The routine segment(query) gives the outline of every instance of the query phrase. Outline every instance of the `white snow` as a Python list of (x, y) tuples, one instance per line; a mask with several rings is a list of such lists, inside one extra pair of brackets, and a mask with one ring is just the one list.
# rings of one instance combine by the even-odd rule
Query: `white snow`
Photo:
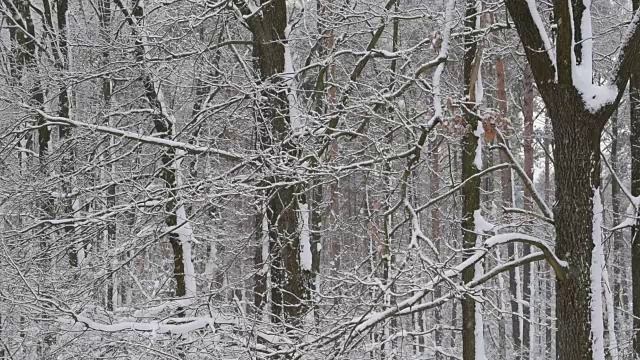
[(45, 112), (25, 104), (20, 104), (25, 108), (35, 111), (40, 115), (53, 122), (59, 122), (68, 124), (77, 127), (81, 127), (96, 131), (118, 136), (146, 143), (155, 144), (161, 146), (184, 150), (190, 153), (207, 153), (216, 154), (230, 159), (239, 160), (244, 158), (242, 156), (225, 151), (207, 147), (203, 147), (181, 142), (162, 138), (155, 136), (150, 136), (130, 131), (126, 131), (108, 126), (96, 125), (66, 118), (49, 115)]
[(607, 328), (609, 343), (609, 353), (612, 360), (618, 360), (618, 348), (617, 337), (615, 331), (615, 313), (614, 302), (612, 293), (609, 281), (609, 276), (603, 253), (602, 253), (603, 273), (602, 273), (604, 284), (603, 290), (605, 301), (605, 305), (607, 317)]
[[(477, 300), (475, 303), (475, 312), (474, 316), (475, 322), (474, 334), (475, 342), (475, 360), (486, 360), (485, 348), (484, 343), (482, 304)], [(486, 221), (481, 214), (481, 209), (476, 209), (473, 214), (474, 218), (475, 232), (480, 233), (491, 230), (494, 226)], [(483, 265), (483, 260), (481, 259), (474, 264), (474, 280), (478, 280), (482, 277), (484, 272)], [(482, 236), (476, 236), (476, 246), (481, 247), (482, 245)]]
[(310, 271), (312, 268), (312, 254), (310, 240), (309, 212), (308, 204), (304, 203), (299, 203), (299, 221), (300, 243), (300, 263), (302, 269)]
[(477, 127), (473, 134), (477, 137), (478, 137), (474, 161), (474, 165), (476, 169), (481, 170), (483, 162), (482, 161), (482, 136), (484, 132), (484, 130), (482, 122), (478, 120)]
[(429, 238), (425, 236), (421, 229), (419, 217), (412, 206), (407, 198), (405, 198), (404, 203), (407, 210), (411, 219), (412, 224), (411, 239), (409, 246), (410, 249), (415, 248), (419, 248), (418, 240), (423, 239), (430, 247), (436, 255), (440, 255), (435, 245)]
[[(484, 343), (482, 304), (477, 300), (475, 303), (475, 312), (474, 316), (475, 320), (474, 336), (475, 340), (475, 360), (486, 360), (485, 348)], [(480, 210), (474, 210), (474, 219), (479, 221), (475, 223), (476, 231), (483, 231), (482, 229), (486, 228), (490, 224), (485, 221), (480, 214)], [(483, 275), (483, 260), (479, 260), (474, 265), (474, 280), (480, 279)], [(482, 244), (481, 236), (477, 236), (476, 246), (481, 246)]]
[[(617, 87), (610, 85), (596, 85), (592, 83), (593, 69), (593, 63), (592, 59), (593, 53), (593, 44), (590, 7), (591, 5), (591, 0), (583, 0), (585, 8), (581, 21), (582, 48), (581, 51), (581, 63), (577, 65), (577, 60), (575, 56), (575, 52), (571, 50), (572, 74), (573, 84), (580, 94), (586, 107), (590, 112), (595, 113), (601, 109), (602, 107), (615, 101), (618, 93)], [(572, 32), (576, 28), (573, 19), (572, 6), (569, 7), (571, 26)], [(572, 36), (572, 49), (575, 45), (575, 36)]]
[[(442, 74), (444, 70), (446, 62), (444, 61), (438, 64), (434, 73), (432, 81), (433, 93), (433, 101), (434, 113), (427, 123), (428, 127), (433, 126), (434, 122), (441, 120), (442, 116), (442, 107), (441, 96), (442, 96), (440, 83)], [(455, 6), (455, 0), (448, 0), (445, 11), (444, 30), (443, 29), (442, 41), (438, 57), (440, 59), (446, 59), (448, 55), (449, 44), (451, 29), (454, 25), (453, 18), (453, 14)]]
[(547, 33), (544, 27), (544, 24), (538, 11), (534, 0), (526, 0), (528, 7), (530, 13), (537, 28), (543, 42), (546, 51), (548, 55), (550, 60), (554, 67), (555, 81), (557, 81), (557, 74), (556, 59), (555, 54)]
[(382, 311), (374, 312), (364, 316), (355, 317), (351, 322), (355, 324), (354, 332), (360, 333), (373, 325), (394, 314), (404, 314), (409, 311), (414, 312), (424, 308), (428, 308), (434, 304), (441, 304), (447, 301), (453, 294), (446, 295), (429, 303), (419, 303), (425, 296), (432, 291), (434, 286), (445, 279), (450, 279), (460, 275), (462, 270), (474, 264), (486, 256), (489, 250), (495, 246), (519, 240), (525, 240), (544, 251), (546, 256), (552, 256), (555, 262), (565, 268), (569, 265), (556, 257), (546, 241), (540, 239), (532, 236), (518, 233), (506, 233), (492, 236), (484, 242), (484, 246), (478, 249), (467, 259), (455, 266), (444, 271), (426, 284), (422, 286), (421, 290), (415, 292), (411, 297), (399, 302), (394, 306)]
[(185, 334), (192, 331), (208, 327), (215, 332), (215, 326), (223, 324), (232, 325), (237, 323), (237, 320), (221, 316), (213, 317), (181, 318), (176, 318), (166, 319), (162, 321), (155, 321), (146, 323), (140, 322), (123, 322), (112, 324), (107, 324), (96, 322), (85, 316), (79, 315), (72, 315), (72, 319), (58, 319), (59, 322), (70, 324), (79, 324), (88, 329), (109, 333), (125, 331), (150, 332), (154, 334)]
[(605, 360), (604, 343), (604, 329), (602, 295), (602, 276), (603, 260), (604, 256), (602, 244), (602, 232), (603, 208), (600, 195), (599, 188), (593, 189), (593, 215), (592, 226), (593, 224), (592, 236), (594, 247), (592, 251), (592, 259), (590, 279), (591, 279), (591, 323), (593, 360)]
[[(299, 110), (296, 105), (297, 101), (295, 91), (295, 70), (293, 64), (293, 59), (290, 44), (289, 46), (289, 41), (285, 41), (284, 46), (285, 50), (284, 59), (285, 60), (283, 77), (285, 80), (287, 87), (287, 97), (289, 104), (289, 112), (291, 127), (294, 132), (303, 126), (302, 118)], [(289, 39), (291, 28), (291, 24), (288, 24), (285, 29), (285, 37)]]
[(481, 214), (481, 210), (480, 209), (476, 210), (475, 209), (473, 216), (474, 216), (475, 232), (478, 233), (485, 233), (491, 231), (495, 228), (495, 225), (488, 222)]
[(636, 222), (636, 207), (632, 202), (627, 208), (626, 212), (627, 216), (622, 222), (611, 229), (611, 231), (614, 231), (622, 229), (628, 227), (634, 226)]
[(196, 279), (194, 267), (192, 260), (192, 249), (191, 242), (194, 241), (193, 231), (190, 223), (186, 217), (184, 205), (181, 205), (176, 212), (176, 216), (179, 227), (174, 232), (178, 235), (183, 251), (184, 272), (186, 295), (188, 297), (194, 297), (196, 294)]
[[(484, 342), (482, 306), (480, 302), (476, 300), (475, 305), (475, 326), (474, 330), (475, 344), (475, 360), (486, 360), (485, 347)], [(474, 280), (481, 278), (483, 274), (483, 269), (482, 260), (477, 262), (474, 266)]]

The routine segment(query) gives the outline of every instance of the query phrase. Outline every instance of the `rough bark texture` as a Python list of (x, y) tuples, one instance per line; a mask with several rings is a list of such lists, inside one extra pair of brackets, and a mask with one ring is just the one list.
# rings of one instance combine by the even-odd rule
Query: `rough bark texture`
[[(470, 249), (476, 247), (476, 238), (474, 218), (474, 212), (480, 208), (480, 178), (476, 177), (467, 182), (462, 189), (463, 202), (462, 209), (463, 249)], [(478, 138), (474, 133), (477, 127), (479, 119), (475, 114), (466, 113), (467, 130), (462, 140), (462, 180), (465, 181), (479, 172), (474, 163), (478, 142)], [(476, 356), (475, 347), (475, 301), (468, 295), (462, 298), (462, 327), (463, 349), (463, 360), (474, 360)], [(481, 59), (476, 59), (477, 47), (477, 39), (471, 35), (465, 35), (464, 76), (464, 90), (469, 99), (475, 99), (474, 93), (472, 95), (475, 80), (472, 75), (476, 61)], [(477, 13), (475, 0), (466, 0), (465, 27), (469, 29), (475, 29)], [(474, 279), (474, 266), (470, 266), (462, 271), (462, 279), (465, 284)], [(475, 109), (475, 102), (466, 104), (469, 109)], [(467, 250), (462, 254), (466, 258), (472, 253)]]
[[(265, 85), (256, 115), (257, 121), (259, 149), (264, 152), (277, 154), (284, 152), (295, 159), (300, 151), (290, 138), (291, 128), (286, 84), (282, 75), (285, 69), (285, 28), (287, 24), (286, 2), (282, 0), (271, 1), (262, 0), (262, 17), (251, 17), (248, 22), (254, 40), (253, 53), (255, 67), (259, 74), (261, 82)], [(299, 185), (274, 186), (267, 194), (268, 201), (266, 214), (269, 225), (269, 250), (272, 257), (270, 267), (272, 283), (271, 299), (272, 303), (272, 322), (283, 322), (294, 325), (300, 323), (305, 310), (305, 303), (309, 297), (309, 291), (305, 288), (300, 267), (300, 235), (298, 225), (298, 195), (302, 190)], [(264, 179), (268, 185), (290, 180), (285, 174), (279, 174), (281, 170), (273, 169), (275, 174)], [(271, 167), (265, 157), (265, 165)]]
[[(551, 356), (553, 353), (552, 330), (554, 325), (552, 314), (552, 296), (554, 280), (552, 267), (547, 262), (546, 267), (547, 276), (545, 278), (546, 285), (545, 290), (545, 310), (547, 322), (545, 329), (545, 350), (547, 356)], [(551, 164), (549, 156), (545, 156), (544, 169), (544, 197), (545, 203), (550, 204), (551, 202)], [(544, 144), (545, 152), (551, 153), (551, 131), (548, 116), (545, 119), (545, 133)]]
[[(640, 63), (638, 60), (631, 71), (629, 85), (631, 133), (630, 141), (632, 165), (631, 168), (631, 191), (633, 196), (640, 196)], [(632, 265), (632, 298), (633, 330), (633, 349), (636, 357), (640, 356), (640, 235), (640, 225), (636, 224), (632, 229), (631, 257)], [(633, 0), (633, 9), (636, 10), (640, 7), (640, 0)]]
[(554, 148), (556, 199), (554, 206), (554, 219), (556, 230), (556, 255), (568, 263), (568, 269), (563, 279), (557, 278), (556, 305), (557, 329), (556, 344), (557, 360), (591, 359), (593, 355), (591, 339), (591, 285), (590, 281), (593, 241), (592, 236), (593, 194), (600, 184), (600, 140), (604, 125), (618, 105), (632, 68), (639, 63), (637, 54), (640, 49), (640, 26), (633, 27), (628, 42), (624, 43), (617, 66), (610, 78), (618, 90), (617, 99), (593, 112), (588, 111), (582, 97), (573, 85), (572, 72), (572, 58), (579, 64), (584, 60), (580, 54), (583, 39), (582, 26), (584, 7), (583, 2), (578, 0), (564, 1), (554, 0), (554, 18), (557, 24), (555, 49), (556, 55), (555, 67), (545, 48), (543, 40), (526, 1), (507, 0), (506, 5), (522, 42), (539, 91), (548, 109), (554, 133)]
[[(627, 290), (622, 288), (621, 283), (623, 271), (622, 270), (625, 263), (625, 258), (624, 254), (626, 245), (622, 231), (615, 231), (613, 234), (613, 248), (608, 265), (613, 271), (613, 287), (612, 292), (615, 310), (615, 318), (619, 320), (615, 322), (615, 329), (618, 333), (620, 330), (621, 319), (626, 317), (624, 310), (628, 303), (626, 294)], [(619, 153), (619, 124), (618, 109), (611, 118), (611, 147), (610, 160), (612, 172), (619, 175), (620, 164), (618, 159)], [(616, 226), (621, 223), (623, 209), (621, 205), (621, 188), (617, 181), (611, 181), (612, 226)]]
[(598, 121), (581, 109), (573, 105), (569, 111), (565, 111), (567, 104), (579, 104), (579, 98), (560, 102), (550, 109), (556, 145), (554, 149), (556, 194), (556, 204), (554, 208), (554, 214), (556, 226), (556, 254), (562, 259), (568, 262), (569, 267), (565, 280), (557, 280), (556, 310), (558, 320), (557, 349), (558, 359), (581, 359), (592, 358), (591, 336), (590, 293), (591, 254), (593, 245), (592, 232), (593, 191), (599, 187), (599, 147), (603, 121)]

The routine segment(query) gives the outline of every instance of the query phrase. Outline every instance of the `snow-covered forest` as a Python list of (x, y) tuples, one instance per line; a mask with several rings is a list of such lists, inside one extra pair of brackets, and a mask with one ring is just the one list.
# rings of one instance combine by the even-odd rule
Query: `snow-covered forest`
[(6, 0), (0, 0), (0, 359), (284, 359), (599, 360), (640, 359), (640, 240), (634, 241), (640, 227), (640, 0)]

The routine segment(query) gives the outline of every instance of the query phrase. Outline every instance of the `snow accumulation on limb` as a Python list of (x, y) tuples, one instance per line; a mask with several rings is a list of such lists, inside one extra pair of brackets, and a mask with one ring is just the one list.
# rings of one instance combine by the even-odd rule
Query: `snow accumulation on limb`
[(57, 124), (67, 125), (77, 127), (86, 128), (95, 131), (123, 137), (129, 139), (155, 145), (183, 150), (188, 153), (193, 154), (203, 154), (207, 153), (220, 156), (226, 159), (233, 160), (242, 160), (242, 156), (222, 150), (216, 149), (210, 147), (198, 146), (182, 142), (152, 136), (144, 135), (107, 126), (97, 125), (87, 123), (62, 117), (52, 116), (38, 109), (25, 105), (24, 106), (36, 112), (47, 120)]
[[(477, 145), (475, 150), (474, 165), (475, 166), (477, 170), (482, 170), (482, 164), (483, 166), (482, 157), (482, 141), (484, 130), (482, 121), (478, 121), (476, 131), (475, 129), (474, 134), (477, 138)], [(480, 77), (480, 75), (477, 76)]]
[(176, 212), (176, 216), (178, 223), (174, 231), (173, 232), (177, 234), (180, 241), (183, 252), (185, 287), (186, 293), (185, 297), (192, 298), (196, 295), (196, 276), (194, 266), (192, 259), (192, 248), (191, 243), (196, 241), (191, 224), (187, 219), (184, 205), (181, 205)]
[(310, 239), (310, 221), (309, 223), (310, 212), (309, 207), (307, 203), (299, 203), (299, 223), (300, 245), (300, 265), (303, 270), (312, 271), (312, 255)]
[(453, 13), (455, 6), (455, 0), (448, 0), (445, 10), (445, 21), (441, 45), (438, 57), (438, 59), (443, 59), (437, 66), (432, 79), (433, 93), (434, 114), (427, 123), (427, 127), (431, 127), (442, 118), (442, 100), (441, 87), (440, 83), (442, 74), (444, 70), (448, 56), (450, 38), (452, 26), (454, 25), (453, 18)]
[(59, 322), (68, 324), (80, 328), (76, 330), (82, 330), (86, 329), (96, 331), (113, 333), (127, 331), (144, 332), (148, 332), (156, 334), (183, 334), (208, 327), (215, 332), (215, 325), (234, 325), (238, 323), (235, 319), (222, 317), (206, 317), (184, 318), (171, 318), (160, 321), (144, 322), (122, 322), (111, 324), (106, 324), (94, 321), (85, 316), (74, 314), (67, 318), (58, 319)]
[(536, 6), (535, 0), (526, 0), (527, 6), (533, 20), (544, 45), (544, 47), (549, 58), (549, 60), (552, 64), (554, 68), (555, 72), (555, 76), (554, 81), (557, 81), (557, 74), (556, 57), (555, 52), (552, 45), (545, 28), (544, 29), (544, 24)]
[(620, 96), (625, 90), (634, 62), (639, 61), (637, 55), (640, 51), (640, 9), (638, 9), (633, 16), (631, 21), (628, 26), (623, 37), (621, 45), (621, 49), (615, 69), (610, 82), (616, 85)]
[[(288, 40), (284, 42), (284, 70), (283, 77), (285, 81), (287, 89), (287, 95), (290, 120), (291, 127), (295, 134), (303, 128), (303, 121), (301, 113), (297, 107), (296, 88), (295, 74), (296, 74), (293, 64), (293, 59), (292, 50)], [(289, 39), (292, 28), (292, 24), (288, 23), (285, 29), (285, 39)]]
[(410, 249), (415, 248), (419, 248), (418, 240), (421, 239), (427, 242), (432, 251), (439, 257), (439, 252), (434, 244), (422, 231), (420, 226), (420, 222), (418, 216), (407, 198), (405, 197), (404, 204), (405, 202), (405, 207), (409, 213), (411, 220), (412, 224), (411, 239), (409, 247)]
[(607, 167), (614, 180), (630, 202), (629, 206), (626, 210), (627, 217), (619, 224), (610, 229), (610, 231), (620, 230), (627, 227), (631, 227), (637, 224), (640, 207), (640, 196), (633, 196), (629, 190), (613, 170), (610, 164), (604, 155), (600, 156)]
[[(587, 109), (592, 113), (596, 113), (604, 106), (615, 102), (618, 94), (618, 88), (610, 84), (604, 85), (599, 85), (593, 84), (593, 39), (590, 8), (591, 6), (591, 0), (582, 0), (585, 8), (580, 21), (581, 45), (581, 59), (579, 64), (577, 60), (575, 52), (571, 50), (571, 68), (573, 85), (580, 94)], [(575, 48), (575, 23), (574, 23), (572, 6), (569, 6), (571, 24), (571, 28), (574, 33), (571, 37), (572, 41), (572, 48)]]
[[(415, 311), (424, 307), (420, 302), (427, 294), (431, 293), (436, 286), (445, 279), (449, 279), (459, 277), (463, 269), (473, 265), (480, 261), (495, 246), (507, 244), (513, 242), (520, 242), (529, 244), (536, 247), (541, 250), (542, 255), (550, 264), (554, 269), (557, 277), (564, 278), (568, 264), (564, 261), (557, 258), (547, 242), (541, 239), (528, 235), (517, 233), (506, 233), (492, 236), (485, 240), (482, 246), (477, 248), (473, 254), (468, 258), (454, 267), (443, 272), (438, 276), (435, 277), (420, 290), (415, 292), (412, 296), (396, 304), (395, 306), (380, 312), (374, 312), (367, 315), (358, 317), (350, 321), (351, 324), (355, 324), (355, 333), (361, 333), (370, 327), (391, 316)], [(486, 276), (479, 276), (473, 284), (476, 286), (490, 279)], [(529, 258), (519, 261), (528, 262), (539, 257), (541, 253), (533, 253)], [(508, 266), (514, 266), (514, 264), (503, 264), (505, 271), (508, 270)], [(444, 297), (437, 300), (445, 303), (447, 299)], [(495, 272), (491, 271), (492, 277), (503, 271)]]
[(523, 168), (515, 158), (513, 154), (507, 145), (502, 134), (498, 130), (498, 135), (500, 140), (500, 144), (499, 146), (500, 150), (505, 152), (505, 153), (509, 158), (512, 166), (521, 179), (525, 184), (525, 185), (530, 191), (535, 202), (538, 206), (546, 218), (553, 220), (553, 213), (550, 207), (546, 203), (543, 198), (538, 192), (531, 179), (530, 180)]
[(593, 244), (591, 270), (590, 278), (591, 280), (591, 322), (592, 342), (593, 360), (605, 360), (604, 339), (604, 325), (602, 295), (603, 291), (602, 286), (602, 274), (604, 263), (604, 254), (602, 244), (602, 233), (603, 207), (599, 188), (594, 188), (592, 202), (593, 200), (592, 238)]

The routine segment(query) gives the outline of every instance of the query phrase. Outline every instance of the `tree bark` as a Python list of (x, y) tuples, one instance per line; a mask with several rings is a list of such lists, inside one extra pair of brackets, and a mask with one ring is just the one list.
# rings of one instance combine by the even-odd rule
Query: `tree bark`
[(573, 98), (559, 98), (557, 103), (551, 104), (550, 115), (554, 131), (555, 144), (554, 151), (556, 194), (556, 203), (554, 207), (554, 218), (556, 226), (556, 255), (569, 264), (565, 279), (557, 279), (556, 311), (558, 332), (556, 341), (557, 359), (562, 360), (592, 358), (591, 325), (591, 281), (590, 277), (591, 271), (593, 240), (593, 197), (600, 184), (600, 139), (604, 122), (575, 105), (569, 107), (567, 104), (580, 104), (581, 100), (577, 92)]
[[(283, 152), (293, 159), (298, 158), (300, 150), (290, 136), (292, 129), (287, 94), (287, 87), (283, 74), (285, 70), (285, 29), (287, 25), (287, 10), (285, 0), (262, 0), (262, 17), (252, 17), (247, 21), (254, 40), (253, 53), (255, 67), (259, 74), (261, 83), (265, 85), (256, 113), (259, 149), (265, 153), (264, 164), (269, 167), (268, 153), (279, 154)], [(269, 229), (269, 251), (271, 258), (270, 268), (272, 281), (271, 300), (273, 322), (284, 322), (294, 326), (300, 324), (310, 295), (302, 275), (300, 259), (300, 232), (298, 226), (299, 195), (302, 191), (301, 185), (274, 185), (267, 193), (268, 202), (266, 212)], [(281, 174), (279, 169), (273, 169), (272, 174), (265, 179), (265, 184), (274, 184), (290, 181), (289, 175)], [(239, 9), (244, 12), (250, 11), (246, 8)]]
[[(630, 127), (631, 133), (630, 137), (631, 157), (631, 192), (633, 196), (640, 196), (640, 62), (637, 62), (631, 71), (629, 86), (630, 116)], [(640, 235), (640, 225), (638, 220), (631, 230), (632, 284), (632, 303), (633, 325), (633, 349), (636, 357), (640, 357)], [(634, 12), (640, 7), (640, 0), (632, 0)]]
[[(474, 177), (479, 171), (475, 162), (479, 139), (475, 132), (478, 127), (480, 119), (473, 112), (466, 112), (465, 117), (467, 128), (462, 141), (462, 181), (467, 181), (462, 189), (462, 221), (463, 243), (463, 259), (468, 258), (473, 252), (472, 248), (476, 246), (477, 237), (475, 228), (474, 213), (480, 209), (480, 177)], [(477, 111), (475, 91), (476, 82), (481, 60), (478, 56), (478, 47), (477, 38), (469, 34), (465, 36), (464, 73), (464, 92), (467, 97), (467, 108)], [(476, 303), (471, 296), (465, 295), (462, 300), (462, 322), (463, 360), (476, 360)], [(478, 15), (475, 0), (466, 0), (465, 27), (471, 30), (476, 29), (477, 25), (476, 20)], [(475, 275), (475, 266), (469, 266), (462, 271), (462, 279), (464, 283), (472, 282)]]

